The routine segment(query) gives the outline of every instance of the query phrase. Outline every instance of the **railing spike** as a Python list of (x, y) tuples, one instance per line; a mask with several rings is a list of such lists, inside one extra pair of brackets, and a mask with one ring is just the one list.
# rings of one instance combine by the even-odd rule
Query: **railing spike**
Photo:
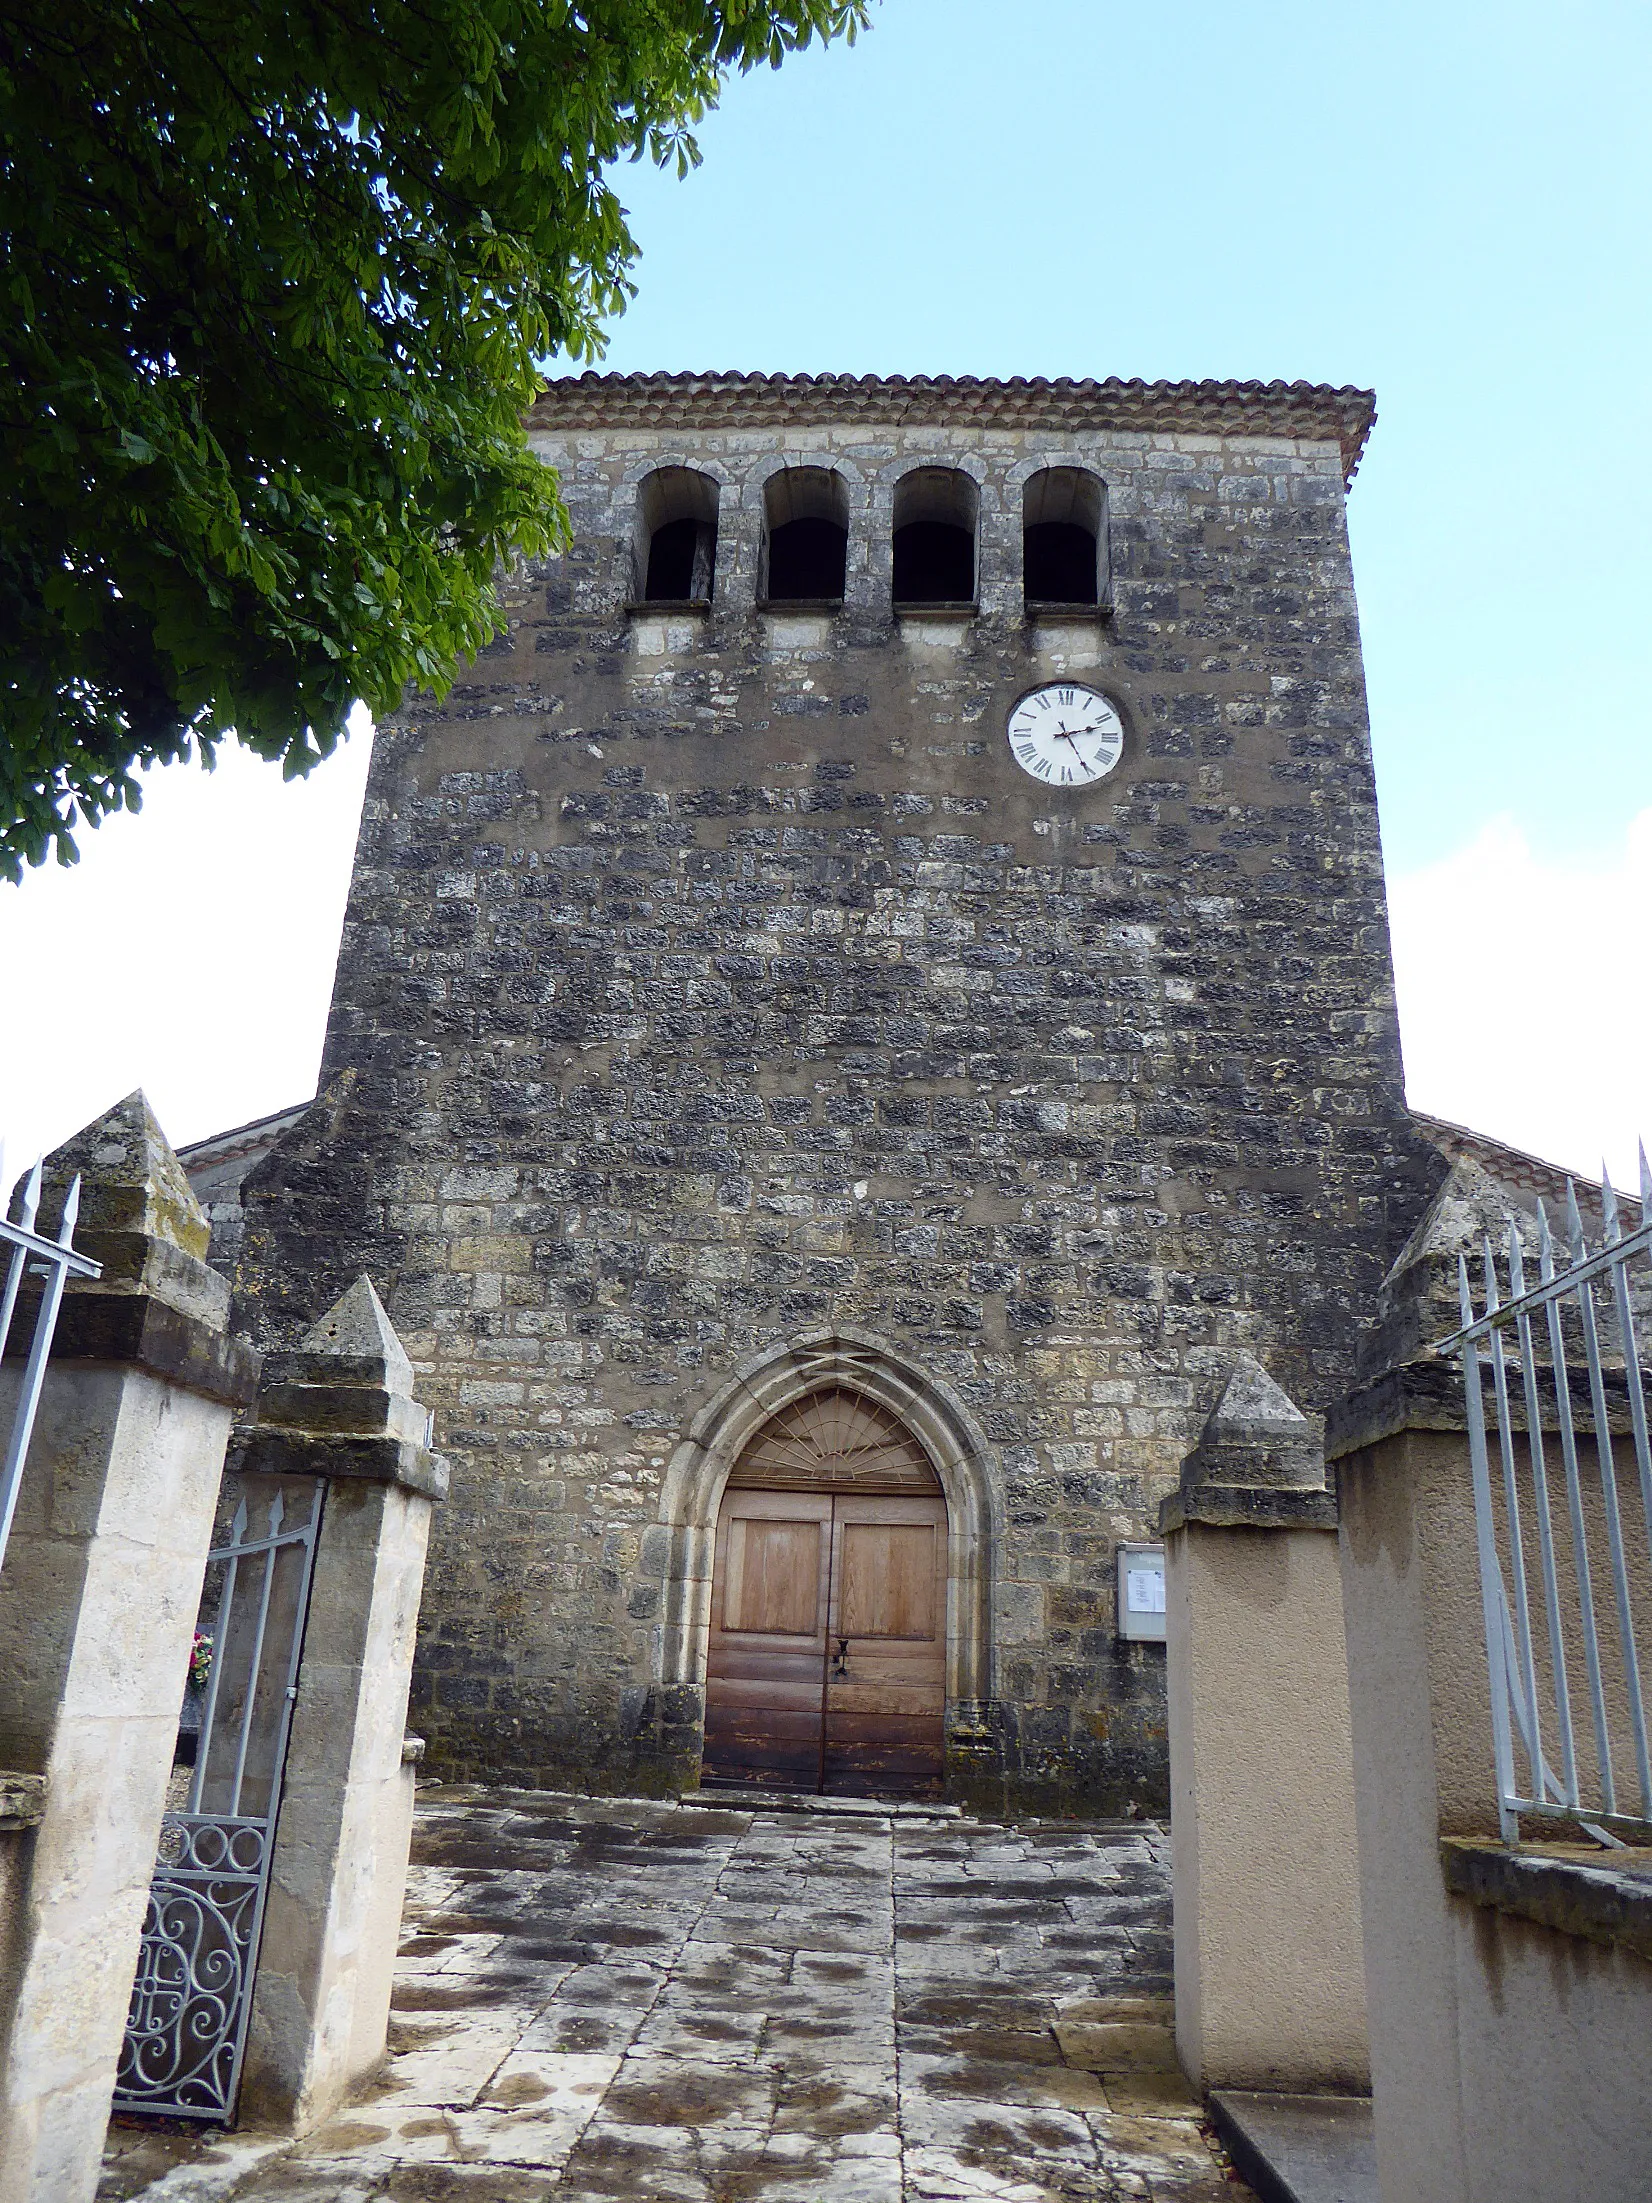
[(1652, 1166), (1649, 1162), (1645, 1144), (1643, 1139), (1638, 1145), (1639, 1176), (1641, 1209), (1641, 1223), (1652, 1221)]
[(1537, 1205), (1539, 1233), (1539, 1257), (1540, 1281), (1545, 1284), (1551, 1282), (1554, 1271), (1554, 1259), (1553, 1240), (1545, 1206), (1540, 1196)]
[(1460, 1251), (1457, 1259), (1461, 1323), (1466, 1327), (1475, 1321), (1465, 1254)]
[(1606, 1244), (1615, 1244), (1621, 1235), (1616, 1194), (1610, 1180), (1608, 1169), (1603, 1158), (1601, 1179), (1604, 1240)]
[(243, 1495), (238, 1504), (231, 1524), (230, 1541), (232, 1545), (239, 1545), (244, 1541), (248, 1520), (248, 1512), (246, 1500)]
[(71, 1244), (74, 1230), (78, 1217), (81, 1194), (81, 1178), (78, 1173), (72, 1181), (65, 1200), (58, 1236), (58, 1244), (65, 1247)]
[(1586, 1258), (1587, 1250), (1582, 1221), (1573, 1181), (1569, 1175), (1566, 1180), (1567, 1214), (1567, 1235), (1571, 1254), (1574, 1261), (1581, 1261)]
[(286, 1504), (284, 1492), (278, 1488), (270, 1504), (269, 1511), (269, 1533), (271, 1537), (278, 1536), (285, 1518)]
[(1509, 1221), (1509, 1264), (1511, 1297), (1518, 1299), (1525, 1292), (1523, 1251), (1516, 1218), (1511, 1214)]
[(1490, 1315), (1501, 1306), (1495, 1268), (1495, 1257), (1489, 1233), (1484, 1233), (1482, 1241), (1485, 1295), (1483, 1313)]
[(33, 1230), (42, 1187), (43, 1159), (38, 1159), (29, 1173), (24, 1188), (21, 1211), (18, 1221), (25, 1230)]

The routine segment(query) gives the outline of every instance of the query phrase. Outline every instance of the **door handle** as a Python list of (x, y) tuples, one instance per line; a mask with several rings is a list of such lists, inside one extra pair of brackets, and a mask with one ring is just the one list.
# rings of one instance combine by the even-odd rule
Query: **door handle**
[(846, 1679), (848, 1674), (847, 1662), (848, 1654), (848, 1638), (840, 1638), (831, 1672), (834, 1677)]

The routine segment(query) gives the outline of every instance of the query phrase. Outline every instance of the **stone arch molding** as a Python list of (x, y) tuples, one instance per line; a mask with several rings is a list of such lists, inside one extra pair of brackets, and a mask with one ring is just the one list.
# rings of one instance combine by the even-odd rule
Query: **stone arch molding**
[(947, 1717), (972, 1722), (993, 1694), (991, 1621), (993, 1559), (999, 1548), (1002, 1486), (995, 1454), (952, 1389), (897, 1356), (872, 1334), (837, 1326), (750, 1356), (695, 1418), (668, 1463), (661, 1491), (659, 1537), (665, 1576), (659, 1651), (658, 1683), (703, 1689), (706, 1671), (717, 1516), (728, 1477), (745, 1446), (771, 1416), (806, 1394), (833, 1382), (851, 1386), (895, 1413), (928, 1453), (943, 1486), (949, 1521), (946, 1674)]

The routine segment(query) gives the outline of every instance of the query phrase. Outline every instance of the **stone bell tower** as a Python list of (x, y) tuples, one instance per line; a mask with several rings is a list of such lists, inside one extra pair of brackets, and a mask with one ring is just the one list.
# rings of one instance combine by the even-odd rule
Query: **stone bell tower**
[(690, 1788), (701, 1780), (969, 1796), (999, 1808), (1113, 1810), (1165, 1796), (1162, 1651), (1119, 1635), (1114, 1557), (1141, 1538), (1241, 1355), (1311, 1412), (1349, 1381), (1354, 1334), (1440, 1170), (1405, 1117), (1344, 496), (1373, 416), (1368, 393), (1299, 385), (589, 375), (550, 386), (530, 420), (576, 524), (567, 555), (509, 578), (509, 628), (440, 705), (417, 699), (378, 735), (319, 1098), (249, 1183), (242, 1311), (271, 1340), (366, 1269), (414, 1357), (454, 1479), (428, 1573), (417, 1696), (433, 1764), (455, 1774), (610, 1789)]

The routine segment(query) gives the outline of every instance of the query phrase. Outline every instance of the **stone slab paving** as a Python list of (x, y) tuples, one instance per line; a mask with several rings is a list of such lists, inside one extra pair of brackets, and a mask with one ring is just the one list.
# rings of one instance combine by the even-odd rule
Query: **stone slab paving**
[(1244, 2198), (1177, 2079), (1092, 2074), (1065, 2063), (1051, 2021), (1071, 1999), (1170, 1989), (1168, 1838), (1150, 1824), (997, 1826), (973, 1821), (728, 1810), (523, 1793), (427, 1791), (421, 1800), (386, 2078), (297, 2147), (114, 2130), (100, 2201), (318, 2203), (792, 2203), (1211, 2203)]

